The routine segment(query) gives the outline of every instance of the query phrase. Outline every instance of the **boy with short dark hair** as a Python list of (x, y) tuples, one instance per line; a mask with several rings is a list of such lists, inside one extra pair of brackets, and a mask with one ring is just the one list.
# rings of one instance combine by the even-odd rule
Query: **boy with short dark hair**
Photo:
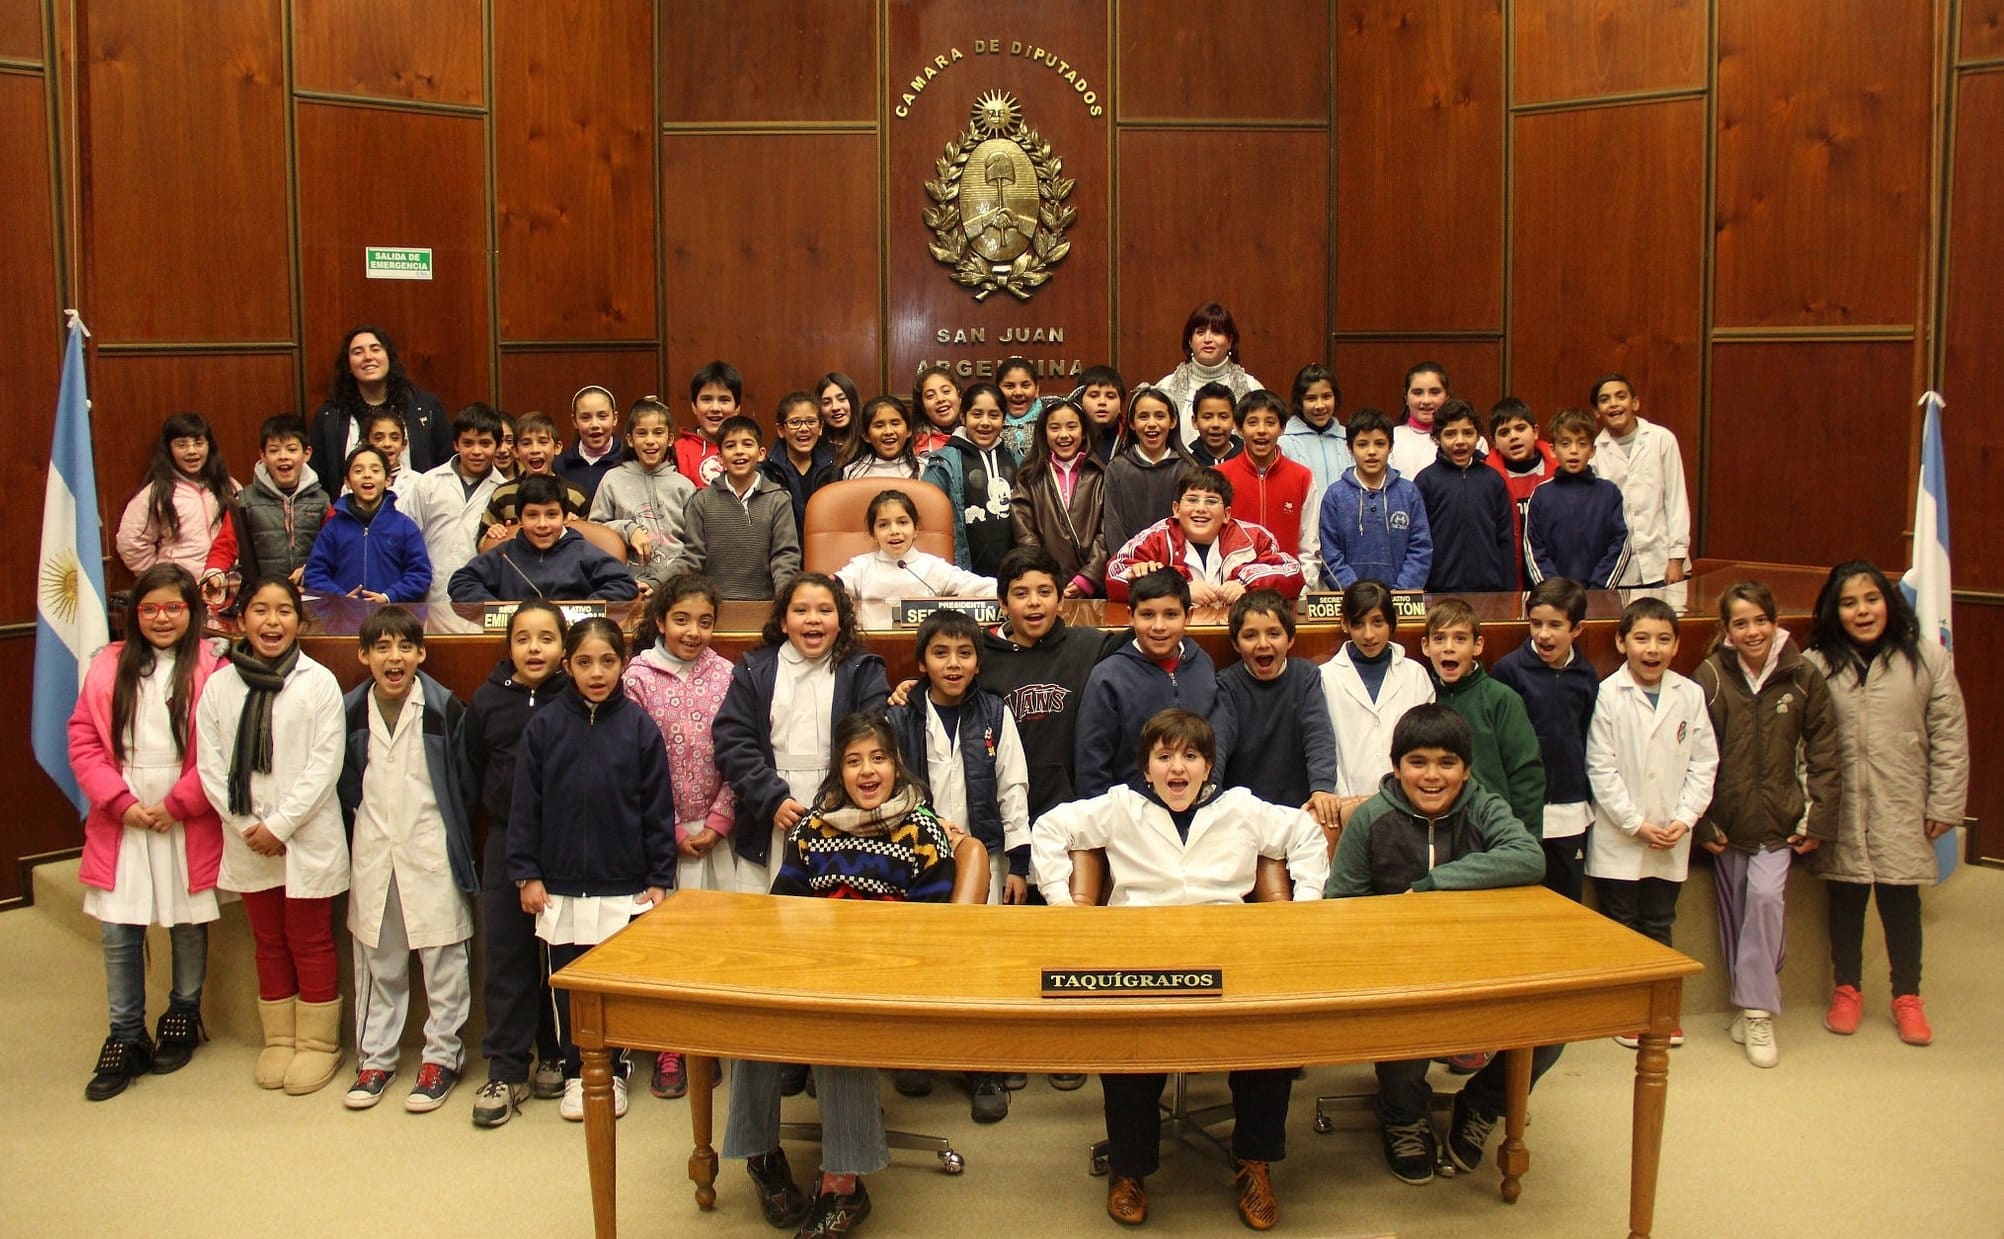
[[(1508, 804), (1469, 778), (1475, 737), (1466, 719), (1447, 706), (1429, 702), (1405, 712), (1393, 732), (1394, 776), (1371, 799), (1350, 814), (1337, 845), (1324, 897), (1331, 898), (1506, 887), (1537, 883), (1543, 871), (1543, 856), (1532, 836), (1511, 813)], [(1396, 1178), (1421, 1185), (1433, 1179), (1438, 1146), (1430, 1117), (1429, 1058), (1376, 1063), (1379, 1086), (1377, 1109), (1387, 1164)], [(1498, 1056), (1466, 1085), (1457, 1099), (1448, 1139), (1449, 1154), (1458, 1168), (1473, 1172), (1480, 1164), (1484, 1144), (1502, 1107), (1506, 1057)], [(1539, 1054), (1533, 1053), (1533, 1079), (1540, 1073)]]
[(617, 602), (637, 597), (636, 582), (624, 563), (603, 551), (568, 527), (568, 513), (561, 482), (556, 477), (536, 474), (522, 480), (515, 497), (519, 507), (519, 535), (477, 555), (452, 575), (447, 592), (453, 602), (486, 602), (544, 598), (554, 600), (603, 599)]
[(1669, 428), (1640, 416), (1641, 400), (1624, 374), (1610, 373), (1598, 379), (1591, 390), (1591, 407), (1603, 423), (1594, 443), (1602, 476), (1623, 493), (1630, 558), (1617, 585), (1622, 588), (1651, 588), (1682, 583), (1688, 570), (1691, 517), (1683, 461), (1676, 437)]
[(221, 523), (204, 568), (204, 587), (233, 568), (246, 583), (267, 575), (287, 575), (298, 585), (320, 528), (325, 523), (331, 500), (310, 465), (312, 450), (305, 422), (295, 414), (285, 413), (266, 419), (260, 428), (261, 453), (249, 485), (239, 488), (229, 507), (230, 519)]
[(1423, 648), (1434, 684), (1435, 701), (1455, 710), (1470, 722), (1473, 734), (1470, 773), (1483, 788), (1504, 799), (1517, 819), (1536, 839), (1540, 834), (1546, 780), (1538, 740), (1520, 695), (1487, 674), (1480, 661), (1483, 648), (1479, 619), (1467, 602), (1456, 597), (1438, 601), (1427, 613)]
[(689, 382), (692, 425), (678, 432), (674, 446), (675, 467), (700, 491), (710, 486), (725, 469), (720, 457), (722, 431), (726, 422), (739, 414), (742, 397), (742, 379), (735, 367), (721, 360), (713, 360), (694, 373)]
[(1388, 465), (1392, 441), (1392, 423), (1381, 410), (1366, 408), (1350, 420), (1345, 433), (1355, 463), (1324, 494), (1318, 515), (1323, 585), (1345, 590), (1361, 579), (1381, 580), (1395, 590), (1424, 590), (1430, 572), (1433, 548), (1424, 500), (1416, 486)]
[(589, 501), (577, 486), (555, 475), (554, 464), (563, 447), (556, 423), (546, 413), (532, 412), (519, 418), (513, 452), (518, 468), (515, 478), (498, 484), (488, 502), (487, 510), (482, 516), (478, 550), (487, 550), (515, 536), (519, 521), (518, 488), (525, 480), (534, 476), (547, 476), (559, 481), (559, 493), (566, 510), (566, 521), (582, 519), (589, 510)]
[(1421, 470), (1414, 482), (1424, 499), (1433, 549), (1427, 584), (1429, 592), (1508, 592), (1516, 589), (1516, 559), (1511, 502), (1507, 485), (1487, 464), (1474, 408), (1466, 400), (1451, 399), (1440, 408), (1430, 433), (1437, 446), (1436, 461)]
[(410, 954), (416, 950), (423, 969), (427, 1015), (422, 1066), (404, 1105), (408, 1112), (437, 1110), (457, 1081), (464, 1051), (460, 1036), (471, 1010), (470, 940), (473, 932), (471, 896), (477, 889), (470, 820), (455, 766), (463, 708), (447, 689), (420, 671), (425, 655), (423, 627), (409, 611), (393, 604), (369, 614), (360, 627), (358, 657), (371, 679), (345, 694), (346, 758), (336, 791), (351, 834), (352, 871), (347, 924), (355, 948), (357, 1074), (343, 1101), (349, 1109), (373, 1108), (395, 1074), (410, 991)]
[(619, 419), (615, 400), (608, 388), (588, 384), (573, 395), (572, 406), (576, 437), (573, 445), (558, 456), (553, 463), (554, 473), (578, 488), (586, 498), (579, 514), (589, 511), (598, 488), (608, 473), (619, 466), (626, 457), (616, 434)]
[(1319, 564), (1318, 530), (1315, 516), (1320, 500), (1311, 470), (1281, 453), (1281, 439), (1289, 410), (1276, 394), (1262, 389), (1247, 393), (1234, 408), (1235, 423), (1245, 450), (1217, 467), (1234, 489), (1231, 508), (1234, 519), (1262, 527), (1272, 533), (1281, 550), (1299, 560), (1305, 576)]
[(1527, 583), (1524, 555), (1524, 516), (1532, 491), (1555, 475), (1556, 463), (1549, 445), (1540, 435), (1530, 408), (1521, 399), (1507, 395), (1492, 407), (1489, 422), (1489, 436), (1493, 449), (1487, 456), (1487, 464), (1502, 477), (1513, 504), (1513, 541), (1512, 560), (1517, 570), (1517, 589), (1524, 589)]
[(1243, 786), (1268, 803), (1306, 808), (1327, 831), (1338, 826), (1338, 768), (1335, 736), (1319, 670), (1313, 663), (1288, 657), (1297, 630), (1293, 604), (1276, 590), (1251, 590), (1232, 605), (1227, 628), (1240, 660), (1217, 675), (1216, 731), (1219, 748), (1218, 776), (1222, 787)]
[(1524, 529), (1526, 571), (1534, 584), (1551, 576), (1578, 580), (1589, 589), (1615, 589), (1627, 567), (1628, 533), (1620, 488), (1596, 476), (1590, 464), (1595, 453), (1593, 418), (1579, 409), (1564, 409), (1550, 422), (1549, 433), (1559, 472), (1547, 483), (1536, 488), (1527, 504)]
[(1103, 465), (1110, 464), (1126, 442), (1125, 411), (1127, 388), (1123, 378), (1114, 367), (1102, 364), (1089, 367), (1080, 375), (1077, 397), (1086, 414), (1088, 435), (1087, 446)]
[(715, 447), (723, 469), (688, 501), (684, 515), (682, 545), (664, 575), (699, 571), (714, 581), (725, 599), (773, 599), (801, 569), (801, 551), (789, 492), (760, 471), (764, 453), (759, 425), (749, 417), (734, 415), (723, 419), (717, 430)]
[(1109, 557), (1106, 572), (1107, 597), (1114, 602), (1127, 601), (1133, 580), (1165, 568), (1188, 580), (1188, 594), (1201, 606), (1230, 606), (1250, 588), (1274, 588), (1289, 598), (1298, 597), (1304, 585), (1299, 561), (1281, 549), (1273, 533), (1261, 526), (1234, 520), (1230, 510), (1234, 495), (1232, 484), (1216, 469), (1202, 466), (1187, 468), (1178, 479), (1172, 514), (1141, 531)]
[(1198, 388), (1192, 399), (1192, 418), (1196, 436), (1190, 447), (1191, 454), (1201, 466), (1216, 466), (1239, 455), (1244, 449), (1243, 441), (1234, 432), (1236, 398), (1231, 387), (1223, 382), (1207, 382)]
[(1191, 597), (1189, 581), (1172, 569), (1159, 567), (1133, 580), (1129, 590), (1130, 638), (1117, 646), (1090, 673), (1080, 706), (1077, 727), (1074, 799), (1096, 796), (1132, 778), (1134, 753), (1144, 723), (1160, 710), (1177, 707), (1208, 716), (1216, 703), (1216, 670), (1208, 654), (1185, 634)]
[(419, 476), (401, 498), (400, 507), (420, 527), (434, 570), (426, 602), (448, 602), (450, 577), (476, 553), (480, 522), (501, 482), (493, 467), (502, 424), (498, 414), (488, 405), (476, 401), (461, 408), (452, 422), (454, 457)]
[(1492, 678), (1519, 693), (1538, 740), (1546, 780), (1539, 841), (1546, 857), (1545, 886), (1577, 902), (1582, 899), (1586, 836), (1591, 819), (1585, 748), (1600, 682), (1594, 668), (1576, 648), (1587, 609), (1587, 593), (1576, 581), (1555, 577), (1537, 583), (1526, 598), (1527, 640), (1495, 662)]
[(593, 499), (590, 518), (619, 534), (629, 547), (637, 578), (650, 590), (666, 580), (666, 569), (682, 542), (681, 529), (688, 502), (695, 494), (695, 487), (674, 467), (672, 457), (672, 421), (668, 407), (652, 397), (642, 397), (628, 409), (625, 431), (627, 454), (611, 472), (605, 474)]

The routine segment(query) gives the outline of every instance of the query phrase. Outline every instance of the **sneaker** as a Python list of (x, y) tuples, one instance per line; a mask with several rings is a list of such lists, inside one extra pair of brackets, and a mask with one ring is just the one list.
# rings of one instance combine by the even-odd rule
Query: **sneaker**
[(1107, 1212), (1112, 1219), (1124, 1225), (1139, 1226), (1146, 1221), (1148, 1206), (1143, 1180), (1137, 1177), (1114, 1175), (1109, 1180), (1107, 1203)]
[(991, 1075), (981, 1075), (972, 1078), (971, 1117), (976, 1123), (991, 1123), (1001, 1121), (1009, 1112), (1010, 1096), (999, 1077)]
[(1050, 1073), (1047, 1077), (1049, 1083), (1052, 1088), (1061, 1091), (1074, 1091), (1082, 1087), (1087, 1077), (1082, 1073)]
[(1462, 1173), (1474, 1173), (1480, 1168), (1488, 1142), (1498, 1118), (1481, 1110), (1469, 1100), (1465, 1088), (1454, 1096), (1446, 1145), (1450, 1162)]
[(830, 1239), (847, 1234), (869, 1216), (871, 1205), (865, 1186), (859, 1178), (854, 1193), (841, 1195), (831, 1192), (823, 1192), (816, 1196), (809, 1213), (795, 1239)]
[(930, 1071), (900, 1069), (893, 1072), (894, 1087), (900, 1095), (913, 1098), (929, 1096), (932, 1091), (932, 1080)]
[(613, 1111), (615, 1119), (626, 1117), (629, 1107), (629, 1098), (627, 1082), (623, 1076), (615, 1076), (612, 1082), (612, 1095)]
[[(1616, 1043), (1624, 1048), (1633, 1050), (1639, 1048), (1641, 1034), (1616, 1035), (1613, 1039)], [(1668, 1040), (1669, 1048), (1679, 1048), (1685, 1044), (1685, 1034), (1679, 1026), (1673, 1032)]]
[(565, 1121), (582, 1122), (584, 1115), (583, 1083), (581, 1077), (570, 1077), (565, 1080), (559, 1111), (560, 1117)]
[(1931, 1044), (1932, 1038), (1931, 1029), (1926, 1019), (1921, 998), (1918, 994), (1897, 995), (1892, 1002), (1891, 1014), (1901, 1040), (1909, 1045), (1924, 1046)]
[(779, 1089), (782, 1097), (789, 1097), (798, 1095), (806, 1089), (808, 1078), (808, 1067), (797, 1064), (781, 1065), (779, 1076)]
[(167, 1074), (178, 1070), (189, 1062), (199, 1042), (209, 1039), (198, 1008), (171, 1007), (159, 1017), (155, 1034), (156, 1048), (151, 1070), (155, 1074)]
[(1011, 1091), (1019, 1091), (1027, 1087), (1028, 1075), (1024, 1072), (1010, 1072), (1002, 1074), (1001, 1079), (1005, 1088)]
[(133, 1078), (147, 1071), (153, 1060), (153, 1045), (142, 1027), (137, 1041), (108, 1036), (102, 1047), (93, 1076), (86, 1086), (86, 1098), (93, 1101), (106, 1100), (123, 1092)]
[(547, 1060), (539, 1060), (532, 1074), (530, 1084), (532, 1096), (539, 1100), (553, 1100), (563, 1097), (565, 1089), (565, 1077), (561, 1057)]
[(1407, 1124), (1381, 1124), (1381, 1132), (1387, 1165), (1395, 1177), (1408, 1184), (1421, 1185), (1431, 1182), (1435, 1176), (1437, 1153), (1436, 1138), (1430, 1122), (1424, 1118), (1416, 1122)]
[(425, 1113), (438, 1109), (456, 1085), (459, 1076), (455, 1070), (436, 1063), (426, 1062), (421, 1065), (419, 1073), (405, 1101), (405, 1110), (414, 1113)]
[(358, 1070), (354, 1080), (343, 1099), (345, 1107), (352, 1110), (364, 1110), (374, 1107), (381, 1099), (388, 1084), (395, 1076), (395, 1071), (362, 1068)]
[(1494, 1052), (1471, 1052), (1452, 1055), (1446, 1059), (1446, 1065), (1450, 1073), (1457, 1075), (1471, 1075), (1486, 1067), (1494, 1055)]
[(666, 1100), (683, 1098), (687, 1092), (688, 1082), (683, 1055), (664, 1051), (657, 1056), (651, 1092), (654, 1097)]
[(1772, 1017), (1767, 1011), (1747, 1009), (1737, 1016), (1728, 1030), (1730, 1039), (1743, 1046), (1748, 1060), (1755, 1067), (1770, 1068), (1778, 1065), (1778, 1048), (1775, 1042)]
[(476, 1127), (491, 1128), (504, 1125), (531, 1095), (529, 1084), (489, 1079), (476, 1093), (472, 1113), (472, 1121)]
[(1855, 1034), (1860, 1022), (1862, 1013), (1862, 994), (1855, 985), (1838, 985), (1833, 991), (1824, 1021), (1826, 1029), (1834, 1034), (1847, 1036)]
[(768, 1154), (747, 1159), (746, 1167), (754, 1183), (761, 1213), (768, 1224), (781, 1229), (799, 1226), (809, 1211), (809, 1201), (794, 1180), (792, 1172), (782, 1149), (776, 1148)]
[(1248, 1228), (1259, 1231), (1269, 1230), (1276, 1225), (1278, 1218), (1277, 1202), (1272, 1188), (1269, 1162), (1235, 1158), (1235, 1181), (1238, 1209), (1242, 1220)]

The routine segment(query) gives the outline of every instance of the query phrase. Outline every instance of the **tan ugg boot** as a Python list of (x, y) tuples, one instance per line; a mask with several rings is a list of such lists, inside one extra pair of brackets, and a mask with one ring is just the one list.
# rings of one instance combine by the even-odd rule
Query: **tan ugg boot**
[(342, 1061), (341, 1025), (342, 1003), (338, 997), (328, 1002), (314, 1003), (301, 1000), (297, 1002), (297, 1037), (296, 1052), (285, 1073), (283, 1083), (286, 1094), (295, 1096), (313, 1093), (325, 1086), (334, 1076)]
[(278, 1089), (283, 1087), (288, 1069), (295, 1055), (296, 1007), (297, 995), (278, 1000), (259, 1000), (259, 1012), (265, 1047), (258, 1057), (255, 1069), (256, 1084), (262, 1089)]

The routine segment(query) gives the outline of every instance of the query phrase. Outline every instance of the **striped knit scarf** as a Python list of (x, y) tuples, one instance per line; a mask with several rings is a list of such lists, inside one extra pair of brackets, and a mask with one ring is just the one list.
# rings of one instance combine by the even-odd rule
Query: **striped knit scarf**
[(821, 811), (820, 818), (830, 828), (853, 837), (878, 838), (886, 837), (915, 809), (924, 802), (916, 786), (908, 785), (874, 809), (867, 810), (847, 805)]
[(246, 641), (232, 646), (227, 657), (248, 689), (242, 706), (229, 773), (228, 810), (232, 815), (245, 816), (253, 812), (250, 791), (251, 773), (271, 773), (273, 760), (273, 705), (301, 655), (297, 642), (275, 661), (267, 662), (252, 653)]

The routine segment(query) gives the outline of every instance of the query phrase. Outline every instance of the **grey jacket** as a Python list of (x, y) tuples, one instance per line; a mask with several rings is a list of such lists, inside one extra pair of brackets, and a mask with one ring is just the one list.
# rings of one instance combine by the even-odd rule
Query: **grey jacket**
[(760, 473), (747, 500), (741, 503), (729, 487), (728, 474), (722, 474), (688, 501), (684, 514), (681, 545), (662, 578), (686, 571), (700, 571), (712, 578), (725, 599), (772, 599), (801, 569), (801, 551), (789, 491)]
[(670, 575), (668, 569), (681, 549), (686, 508), (697, 488), (675, 468), (672, 455), (651, 472), (637, 460), (627, 459), (601, 479), (588, 518), (616, 531), (631, 548), (635, 534), (643, 530), (652, 536), (656, 544), (646, 564), (636, 566), (636, 577), (651, 585), (658, 585)]

